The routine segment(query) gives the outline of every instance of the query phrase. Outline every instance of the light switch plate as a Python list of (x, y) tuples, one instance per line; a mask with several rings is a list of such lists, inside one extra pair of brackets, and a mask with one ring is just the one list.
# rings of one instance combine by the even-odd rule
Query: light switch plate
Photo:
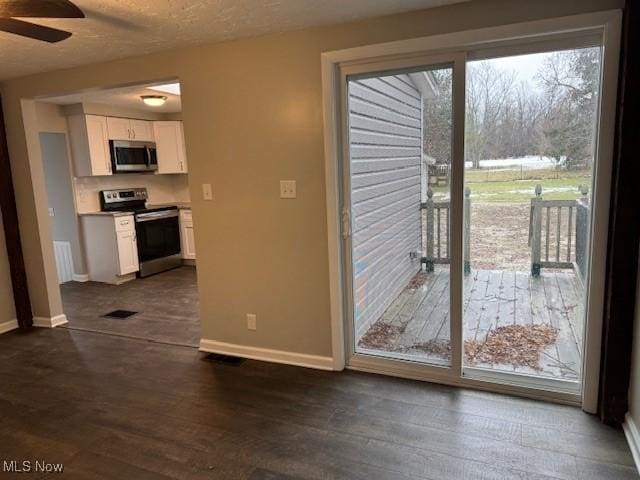
[(204, 184), (202, 185), (203, 195), (203, 199), (206, 200), (212, 200), (213, 198), (212, 188), (211, 184)]
[(49, 207), (48, 209), (48, 213), (50, 217), (55, 217), (55, 211), (53, 207)]
[(297, 197), (296, 180), (280, 180), (280, 198), (284, 198), (291, 199)]

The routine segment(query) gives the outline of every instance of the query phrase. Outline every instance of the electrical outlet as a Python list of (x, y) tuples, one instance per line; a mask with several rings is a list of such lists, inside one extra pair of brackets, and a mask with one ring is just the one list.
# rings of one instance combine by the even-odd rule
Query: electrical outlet
[(55, 211), (53, 207), (49, 207), (48, 212), (49, 216), (51, 217), (55, 217)]
[(213, 199), (212, 186), (211, 184), (204, 184), (202, 185), (203, 193), (203, 199), (206, 200), (211, 200)]
[(296, 180), (280, 180), (280, 198), (292, 199), (297, 197), (296, 184)]
[(247, 322), (247, 326), (248, 330), (254, 330), (254, 332), (257, 328), (257, 315), (255, 314), (247, 314), (246, 316)]

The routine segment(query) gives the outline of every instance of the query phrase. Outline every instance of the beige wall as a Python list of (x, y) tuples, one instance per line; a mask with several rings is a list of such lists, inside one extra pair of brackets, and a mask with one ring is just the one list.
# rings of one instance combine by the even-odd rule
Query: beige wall
[(11, 280), (10, 276), (2, 221), (2, 217), (0, 215), (0, 325), (4, 323), (15, 319), (15, 312)]
[[(201, 292), (203, 337), (231, 343), (319, 355), (331, 355), (331, 338), (323, 140), (320, 52), (420, 36), (621, 7), (623, 0), (485, 0), (476, 0), (468, 3), (353, 23), (178, 50), (102, 64), (27, 77), (1, 84), (22, 225), (30, 233), (46, 220), (46, 202), (42, 202), (42, 170), (29, 126), (34, 107), (20, 98), (179, 77), (182, 87), (182, 110), (189, 163), (198, 255), (198, 275)], [(60, 313), (59, 294), (48, 290), (44, 280), (56, 272), (50, 250), (41, 251), (38, 235), (25, 235), (24, 246), (30, 261), (28, 269), (36, 316)], [(278, 199), (278, 180), (295, 178), (298, 182), (298, 199), (286, 201)], [(201, 183), (212, 183), (215, 199), (209, 203), (201, 200)], [(245, 313), (258, 314), (258, 330), (253, 332), (246, 330)], [(31, 179), (37, 188), (32, 194)]]

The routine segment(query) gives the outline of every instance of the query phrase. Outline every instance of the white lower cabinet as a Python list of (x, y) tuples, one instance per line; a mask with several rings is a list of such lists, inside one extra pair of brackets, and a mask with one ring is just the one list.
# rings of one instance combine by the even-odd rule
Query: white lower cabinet
[(182, 251), (182, 259), (195, 260), (196, 256), (192, 211), (188, 209), (180, 210), (181, 235)]
[(139, 269), (139, 263), (134, 215), (117, 216), (105, 214), (88, 214), (81, 216), (81, 221), (89, 278), (93, 281), (114, 284), (119, 284), (135, 278), (135, 274)]
[(116, 233), (117, 239), (117, 243), (120, 275), (124, 275), (137, 272), (139, 269), (139, 265), (137, 247), (137, 242), (135, 230), (131, 231), (121, 231)]

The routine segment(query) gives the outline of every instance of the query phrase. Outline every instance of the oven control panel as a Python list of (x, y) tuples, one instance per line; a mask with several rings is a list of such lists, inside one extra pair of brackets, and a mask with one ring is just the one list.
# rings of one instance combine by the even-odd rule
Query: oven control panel
[(147, 188), (133, 188), (131, 189), (105, 190), (100, 192), (102, 198), (100, 199), (106, 204), (113, 203), (146, 201), (148, 197)]

